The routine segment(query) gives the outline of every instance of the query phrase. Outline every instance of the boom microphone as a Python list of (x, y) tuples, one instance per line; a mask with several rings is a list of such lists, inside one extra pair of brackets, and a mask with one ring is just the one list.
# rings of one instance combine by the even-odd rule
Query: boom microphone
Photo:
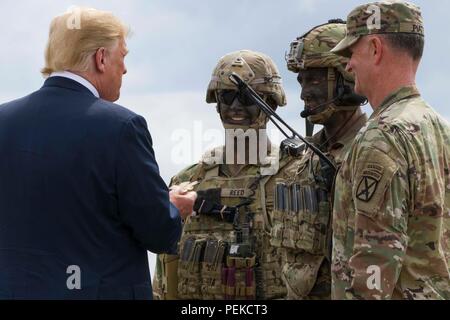
[(300, 115), (302, 118), (306, 118), (320, 113), (324, 111), (330, 104), (332, 104), (340, 99), (343, 95), (342, 94), (325, 103), (319, 105), (314, 108), (315, 109), (310, 110), (306, 110), (302, 111)]

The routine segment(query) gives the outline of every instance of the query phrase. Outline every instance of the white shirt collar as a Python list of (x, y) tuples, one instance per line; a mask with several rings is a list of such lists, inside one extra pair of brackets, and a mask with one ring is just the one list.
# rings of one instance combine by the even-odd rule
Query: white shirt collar
[(58, 72), (54, 72), (48, 77), (62, 77), (70, 79), (75, 81), (79, 83), (91, 91), (94, 96), (98, 98), (100, 97), (98, 91), (89, 81), (82, 77), (71, 72), (67, 71), (62, 71)]

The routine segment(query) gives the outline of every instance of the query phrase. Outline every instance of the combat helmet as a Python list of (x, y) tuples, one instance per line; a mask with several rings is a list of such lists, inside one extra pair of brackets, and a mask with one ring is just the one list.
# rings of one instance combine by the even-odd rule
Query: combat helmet
[(349, 59), (330, 52), (346, 35), (346, 25), (344, 21), (339, 19), (334, 19), (325, 24), (317, 26), (292, 42), (290, 46), (290, 51), (286, 56), (287, 68), (294, 73), (298, 73), (309, 68), (328, 68), (328, 101), (335, 101), (318, 115), (314, 115), (315, 119), (310, 120), (315, 123), (322, 123), (321, 121), (327, 120), (335, 112), (343, 110), (354, 110), (366, 101), (365, 97), (361, 97), (353, 92), (354, 76), (345, 70)]
[[(207, 90), (206, 103), (218, 103), (217, 98), (217, 90), (237, 90), (236, 86), (230, 81), (229, 77), (234, 71), (257, 92), (264, 95), (268, 96), (271, 103), (277, 106), (284, 106), (287, 104), (285, 91), (282, 86), (282, 82), (280, 74), (277, 67), (270, 57), (262, 53), (249, 50), (242, 50), (230, 53), (222, 57), (217, 64), (213, 72), (212, 77)], [(250, 127), (259, 127), (264, 124), (266, 124), (268, 120), (265, 114), (262, 111), (256, 125)]]

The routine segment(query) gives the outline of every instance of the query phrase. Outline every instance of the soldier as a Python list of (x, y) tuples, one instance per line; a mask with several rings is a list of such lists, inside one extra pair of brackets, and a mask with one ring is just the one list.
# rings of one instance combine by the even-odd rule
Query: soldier
[[(332, 183), (335, 171), (320, 160), (309, 148), (303, 154), (300, 161), (295, 162), (285, 170), (286, 176), (284, 180), (278, 179), (277, 192), (285, 187), (290, 188), (290, 206), (284, 210), (275, 210), (271, 243), (287, 249), (287, 262), (283, 269), (283, 275), (288, 291), (288, 299), (330, 299), (331, 284), (330, 265), (330, 251), (327, 245), (330, 241), (330, 228)], [(311, 142), (321, 149), (333, 162), (337, 167), (341, 164), (343, 156), (357, 133), (367, 120), (366, 115), (362, 113), (360, 106), (366, 99), (353, 92), (354, 78), (344, 69), (348, 60), (329, 52), (346, 35), (345, 21), (340, 20), (330, 20), (328, 23), (315, 27), (291, 43), (291, 50), (287, 58), (287, 66), (289, 70), (298, 74), (298, 81), (302, 87), (301, 98), (305, 103), (305, 111), (301, 114), (314, 124), (324, 125), (323, 129), (312, 137)]]
[[(286, 99), (277, 67), (269, 57), (261, 53), (245, 50), (231, 53), (221, 58), (214, 71), (207, 93), (207, 103), (215, 103), (227, 134), (226, 145), (215, 149), (198, 163), (184, 170), (172, 179), (171, 185), (182, 185), (186, 182), (197, 182), (195, 189), (199, 195), (195, 208), (196, 215), (185, 221), (183, 233), (179, 243), (179, 256), (159, 255), (157, 261), (157, 269), (154, 283), (156, 299), (268, 299), (285, 298), (286, 290), (281, 278), (281, 256), (276, 248), (271, 247), (269, 241), (270, 219), (267, 213), (272, 211), (273, 203), (276, 166), (264, 163), (259, 156), (257, 161), (252, 161), (252, 154), (273, 149), (264, 132), (269, 118), (246, 96), (241, 94), (229, 79), (230, 73), (235, 72), (257, 91), (274, 110), (286, 104)], [(277, 151), (274, 155), (280, 171), (291, 159), (285, 156), (280, 159)], [(235, 141), (245, 141), (245, 150), (241, 150)], [(211, 163), (212, 158), (219, 159), (218, 163)], [(258, 150), (251, 148), (258, 145)]]
[(349, 14), (347, 22), (348, 35), (332, 51), (350, 57), (346, 71), (354, 73), (356, 80), (355, 92), (366, 95), (374, 111), (367, 124), (358, 134), (342, 165), (336, 181), (333, 226), (332, 295), (333, 299), (450, 299), (450, 214), (450, 126), (421, 97), (415, 85), (415, 77), (423, 53), (424, 43), (423, 21), (419, 7), (406, 2), (392, 1), (366, 4), (358, 7)]

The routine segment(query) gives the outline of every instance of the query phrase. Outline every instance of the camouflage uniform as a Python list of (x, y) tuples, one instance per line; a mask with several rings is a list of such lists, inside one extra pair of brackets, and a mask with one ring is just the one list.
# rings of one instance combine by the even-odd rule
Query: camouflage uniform
[[(186, 220), (179, 246), (179, 256), (159, 255), (154, 283), (154, 293), (156, 298), (165, 299), (203, 299), (207, 300), (234, 299), (268, 299), (285, 298), (286, 290), (281, 278), (282, 258), (281, 249), (270, 247), (269, 238), (271, 223), (268, 213), (272, 211), (276, 176), (263, 171), (268, 165), (249, 164), (242, 168), (237, 176), (233, 176), (228, 165), (211, 163), (208, 158), (223, 154), (225, 147), (219, 147), (210, 152), (199, 163), (184, 170), (172, 179), (171, 184), (175, 185), (189, 181), (199, 181), (198, 185), (193, 189), (200, 194), (216, 194), (222, 210), (215, 215), (200, 213)], [(278, 70), (271, 60), (265, 55), (248, 51), (240, 51), (225, 56), (219, 62), (214, 72), (207, 94), (207, 103), (217, 102), (215, 91), (223, 89), (237, 90), (227, 77), (235, 71), (256, 90), (261, 93), (267, 93), (276, 104), (281, 106), (286, 104), (284, 91), (281, 86)], [(279, 175), (292, 159), (284, 155), (279, 155), (278, 150), (271, 155), (279, 159)], [(262, 111), (255, 123), (243, 129), (260, 128), (268, 122)], [(198, 211), (205, 211), (203, 203)], [(228, 210), (240, 208), (233, 213)], [(175, 289), (176, 294), (167, 294)], [(209, 206), (209, 202), (205, 202), (205, 207)], [(247, 252), (241, 254), (241, 249)]]
[[(450, 126), (420, 96), (416, 88), (412, 86), (401, 88), (387, 97), (372, 115), (367, 124), (358, 134), (338, 174), (336, 181), (333, 222), (332, 299), (450, 299)], [(382, 14), (382, 30), (388, 29), (392, 32), (404, 32), (403, 27), (410, 32), (423, 33), (419, 9), (409, 4), (383, 2), (379, 4)], [(353, 10), (349, 17), (349, 35), (355, 34), (357, 26), (353, 24), (357, 17), (362, 17), (370, 4)], [(336, 51), (345, 53), (352, 42), (345, 38)], [(398, 22), (397, 26), (383, 26), (386, 20)], [(359, 25), (360, 33), (366, 26), (365, 21)]]
[[(293, 162), (277, 180), (277, 192), (286, 193), (290, 205), (282, 209), (278, 208), (279, 200), (272, 215), (273, 226), (271, 236), (272, 245), (286, 250), (285, 264), (283, 268), (283, 276), (288, 292), (288, 299), (330, 299), (331, 295), (330, 253), (329, 245), (331, 241), (331, 204), (333, 172), (328, 171), (316, 154), (309, 149), (302, 154), (299, 161)], [(311, 68), (321, 68), (328, 69), (328, 101), (334, 101), (336, 88), (336, 81), (338, 76), (344, 77), (345, 81), (352, 82), (354, 77), (345, 71), (347, 59), (330, 53), (331, 49), (341, 40), (345, 37), (345, 23), (335, 21), (314, 28), (291, 43), (291, 51), (287, 58), (288, 69), (296, 73)], [(337, 141), (330, 143), (323, 129), (312, 138), (311, 142), (324, 152), (336, 166), (340, 166), (343, 157), (360, 128), (365, 124), (367, 117), (363, 115), (349, 127), (343, 125), (344, 133)], [(360, 106), (338, 106), (331, 102), (327, 108), (309, 118), (312, 123), (325, 123), (333, 114), (342, 110), (355, 110)]]
[[(317, 156), (309, 149), (301, 159), (287, 168), (285, 172), (284, 182), (289, 185), (314, 186), (326, 196), (319, 199), (319, 209), (316, 213), (305, 210), (290, 222), (285, 216), (283, 220), (282, 247), (286, 247), (286, 263), (283, 269), (283, 277), (287, 286), (289, 299), (331, 299), (330, 253), (328, 246), (331, 234), (330, 228), (332, 195), (330, 188), (322, 179), (321, 164)], [(341, 165), (343, 156), (345, 155), (358, 131), (362, 128), (367, 120), (367, 116), (363, 115), (346, 132), (342, 138), (330, 145), (326, 143), (327, 138), (323, 130), (319, 132), (313, 137), (311, 142), (318, 146), (321, 146), (321, 150), (330, 158), (337, 167)], [(292, 228), (297, 232), (291, 232)]]

